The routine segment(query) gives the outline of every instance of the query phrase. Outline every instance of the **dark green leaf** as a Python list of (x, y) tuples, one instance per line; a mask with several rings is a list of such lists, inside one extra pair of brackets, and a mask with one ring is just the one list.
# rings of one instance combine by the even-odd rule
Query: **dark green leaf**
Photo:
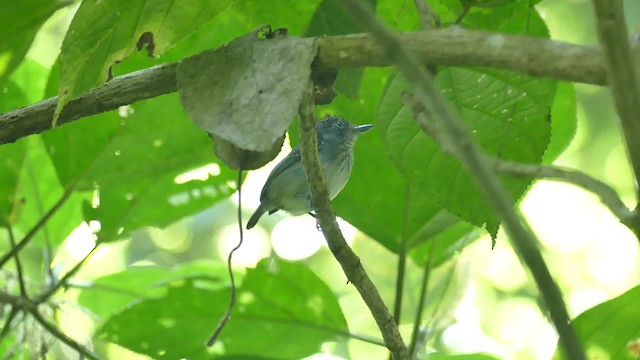
[[(640, 287), (636, 287), (613, 299), (607, 301), (588, 310), (577, 317), (572, 323), (587, 353), (589, 358), (597, 358), (622, 360), (626, 359), (631, 360), (638, 358), (640, 346), (640, 300)], [(557, 349), (554, 359), (565, 359), (561, 349)]]
[(43, 23), (57, 10), (62, 7), (69, 5), (72, 1), (62, 0), (23, 0), (21, 1), (3, 1), (0, 5), (0, 43), (0, 81), (5, 78), (20, 64), (28, 50), (37, 32)]

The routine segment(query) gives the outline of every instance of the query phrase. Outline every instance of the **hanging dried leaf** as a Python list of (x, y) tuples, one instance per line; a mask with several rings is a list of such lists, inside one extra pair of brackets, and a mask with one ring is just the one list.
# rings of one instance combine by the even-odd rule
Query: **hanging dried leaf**
[[(258, 152), (274, 153), (274, 144), (282, 142), (282, 137), (296, 114), (303, 92), (309, 84), (311, 73), (311, 64), (317, 52), (314, 40), (286, 36), (286, 31), (269, 32), (272, 36), (263, 36), (264, 40), (260, 40), (261, 29), (239, 38), (218, 49), (204, 52), (182, 61), (177, 68), (177, 83), (182, 103), (189, 115), (197, 125), (213, 136), (218, 155), (230, 166), (240, 163), (238, 159), (221, 157), (239, 153), (232, 148), (221, 152), (223, 140), (238, 148)], [(253, 161), (254, 166), (260, 162)]]

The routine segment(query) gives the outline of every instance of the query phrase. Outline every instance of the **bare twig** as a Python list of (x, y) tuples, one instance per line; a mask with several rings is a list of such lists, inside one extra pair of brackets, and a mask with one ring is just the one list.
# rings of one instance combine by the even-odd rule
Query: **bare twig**
[(35, 235), (47, 222), (62, 206), (66, 202), (73, 192), (76, 186), (70, 185), (65, 190), (61, 197), (38, 222), (25, 236), (21, 241), (16, 244), (11, 250), (0, 258), (0, 268), (12, 257), (16, 255), (20, 251), (30, 242)]
[(436, 239), (434, 238), (430, 240), (429, 255), (424, 265), (419, 300), (416, 312), (416, 316), (413, 325), (412, 334), (409, 351), (411, 358), (416, 360), (419, 333), (422, 325), (422, 318), (426, 301), (429, 282), (433, 261), (435, 251)]
[(79, 353), (82, 357), (93, 360), (98, 360), (97, 356), (94, 355), (91, 351), (62, 332), (53, 324), (48, 321), (38, 312), (37, 307), (33, 307), (28, 309), (29, 314), (44, 328), (53, 336), (61, 341)]
[(16, 306), (12, 306), (10, 312), (0, 333), (0, 342), (1, 344), (4, 339), (10, 332), (13, 325), (13, 321), (16, 317), (20, 311), (19, 310)]
[(637, 220), (637, 214), (628, 208), (620, 198), (615, 190), (605, 183), (579, 171), (555, 166), (532, 164), (527, 164), (510, 161), (492, 159), (488, 159), (489, 164), (498, 172), (514, 176), (524, 177), (539, 178), (564, 182), (578, 186), (598, 196), (602, 202), (611, 212), (615, 216), (624, 224), (628, 226), (632, 231), (637, 233), (639, 229), (636, 224)]
[(538, 241), (526, 222), (521, 216), (488, 163), (484, 154), (473, 140), (469, 132), (440, 92), (435, 86), (431, 77), (412, 54), (408, 52), (387, 27), (375, 17), (371, 9), (359, 0), (346, 0), (341, 3), (353, 17), (372, 33), (414, 87), (418, 97), (425, 108), (432, 109), (445, 136), (450, 139), (455, 139), (457, 157), (474, 177), (484, 194), (502, 220), (513, 246), (520, 257), (530, 270), (537, 284), (560, 338), (560, 342), (568, 358), (579, 360), (586, 359), (584, 350), (573, 328), (561, 293), (550, 274), (538, 247)]
[(51, 296), (61, 288), (67, 286), (71, 277), (75, 276), (84, 264), (97, 248), (99, 244), (97, 243), (87, 254), (82, 260), (81, 260), (60, 279), (56, 283), (52, 285), (40, 295), (36, 298), (35, 302), (39, 304), (44, 302), (48, 300)]
[[(403, 46), (416, 54), (421, 62), (437, 65), (480, 66), (518, 71), (533, 76), (551, 77), (562, 80), (603, 85), (605, 81), (602, 54), (598, 48), (571, 44), (523, 36), (466, 30), (459, 27), (397, 34)], [(59, 125), (92, 115), (116, 109), (121, 106), (176, 91), (175, 71), (177, 62), (154, 67), (115, 78), (103, 85), (90, 90), (68, 104), (62, 112), (58, 121)], [(315, 63), (321, 69), (335, 69), (374, 66), (390, 66), (392, 60), (369, 34), (354, 34), (349, 35), (322, 37), (317, 39), (319, 53)], [(54, 97), (29, 106), (0, 115), (0, 144), (9, 142), (50, 129), (57, 98)]]
[(381, 332), (386, 346), (394, 355), (395, 359), (400, 360), (408, 359), (408, 351), (390, 312), (385, 305), (376, 288), (363, 268), (359, 258), (347, 244), (337, 224), (335, 212), (331, 206), (327, 188), (327, 183), (319, 163), (317, 148), (316, 130), (314, 113), (313, 92), (310, 84), (309, 89), (305, 92), (300, 107), (300, 145), (303, 165), (309, 184), (313, 204), (316, 211), (317, 219), (330, 249), (341, 266), (347, 278), (356, 288), (370, 310)]
[(640, 131), (640, 75), (634, 65), (632, 59), (628, 32), (624, 14), (622, 1), (602, 0), (593, 0), (599, 38), (604, 51), (605, 62), (608, 82), (611, 88), (614, 100), (621, 123), (627, 149), (627, 153), (635, 176), (637, 201), (640, 201), (640, 188), (637, 183), (640, 179)]
[(440, 23), (440, 19), (432, 10), (428, 3), (428, 0), (414, 0), (415, 5), (419, 16), (420, 24), (422, 30), (426, 30), (431, 29), (435, 27), (439, 27)]
[[(22, 297), (28, 298), (25, 285), (21, 262), (19, 258), (19, 254), (16, 252), (14, 256), (15, 260), (16, 269), (20, 291)], [(10, 221), (6, 223), (10, 242), (11, 249), (15, 249), (16, 247), (15, 234), (14, 236), (13, 227)]]

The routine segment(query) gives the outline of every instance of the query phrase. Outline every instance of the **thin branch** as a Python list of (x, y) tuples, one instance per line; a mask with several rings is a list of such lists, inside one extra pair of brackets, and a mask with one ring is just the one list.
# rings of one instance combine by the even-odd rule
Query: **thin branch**
[[(19, 258), (19, 254), (16, 252), (14, 256), (20, 291), (21, 297), (28, 298), (24, 281), (24, 276), (23, 274), (21, 262)], [(12, 250), (16, 248), (16, 242), (12, 224), (8, 220), (6, 224), (11, 247)]]
[(38, 312), (37, 307), (33, 307), (28, 309), (29, 314), (43, 327), (52, 335), (79, 353), (82, 357), (93, 360), (98, 360), (97, 356), (96, 356), (88, 349), (84, 346), (80, 344), (62, 332), (53, 324), (49, 322)]
[(240, 156), (240, 168), (238, 171), (237, 183), (238, 189), (238, 194), (237, 217), (239, 233), (239, 239), (237, 244), (229, 253), (227, 260), (227, 267), (230, 280), (230, 300), (224, 316), (220, 320), (216, 328), (206, 344), (209, 347), (213, 346), (226, 324), (230, 318), (236, 302), (236, 286), (232, 266), (232, 258), (234, 253), (242, 247), (244, 236), (244, 228), (242, 218), (242, 169), (244, 168), (242, 158)]
[(327, 241), (328, 245), (334, 256), (340, 264), (348, 280), (355, 286), (371, 312), (381, 332), (386, 346), (394, 356), (396, 360), (405, 360), (409, 358), (407, 349), (391, 314), (385, 305), (378, 291), (365, 271), (358, 257), (348, 245), (343, 236), (336, 221), (336, 215), (331, 205), (327, 189), (327, 183), (319, 163), (317, 148), (317, 138), (314, 113), (313, 92), (310, 84), (302, 99), (300, 107), (300, 145), (303, 165), (309, 184), (312, 202), (316, 211), (317, 220)]
[(493, 159), (488, 159), (489, 163), (495, 171), (514, 176), (544, 179), (559, 181), (569, 183), (580, 187), (590, 192), (599, 197), (601, 201), (611, 212), (615, 216), (633, 232), (638, 233), (640, 229), (637, 223), (637, 214), (626, 206), (613, 188), (603, 182), (592, 177), (582, 172), (576, 170), (547, 165), (529, 164)]
[(426, 30), (431, 29), (435, 27), (440, 27), (440, 20), (438, 16), (433, 11), (429, 5), (427, 0), (414, 0), (415, 5), (419, 16), (420, 24), (422, 30)]
[[(47, 284), (53, 284), (55, 279), (52, 266), (51, 266), (53, 259), (53, 247), (50, 235), (46, 225), (43, 229), (43, 233), (45, 240), (46, 246), (43, 250), (43, 256), (46, 269), (47, 280)], [(26, 160), (25, 164), (29, 179), (33, 182), (35, 196), (33, 197), (38, 211), (41, 215), (45, 213), (42, 197), (39, 187), (38, 181), (34, 173), (32, 161)]]
[[(565, 182), (578, 186), (598, 196), (604, 205), (608, 207), (611, 212), (615, 216), (632, 231), (640, 235), (640, 216), (638, 212), (630, 210), (624, 203), (613, 188), (603, 182), (577, 170), (563, 168), (555, 166), (521, 163), (487, 157), (486, 160), (495, 171), (513, 176), (543, 179)], [(433, 115), (422, 106), (417, 99), (404, 92), (402, 99), (405, 105), (412, 110), (414, 118), (418, 119), (422, 128), (438, 145), (443, 152), (455, 157), (457, 149), (454, 142), (449, 142), (445, 136), (439, 132), (433, 121)]]
[(410, 355), (412, 359), (417, 359), (417, 354), (418, 338), (422, 322), (422, 318), (426, 301), (429, 282), (433, 261), (435, 250), (436, 238), (430, 239), (430, 246), (429, 255), (424, 265), (423, 275), (421, 285), (419, 300), (416, 312), (416, 316), (413, 325), (411, 340), (409, 349)]
[(627, 153), (635, 176), (637, 201), (640, 201), (640, 189), (638, 182), (640, 178), (640, 131), (640, 78), (638, 73), (640, 69), (635, 69), (632, 59), (628, 32), (623, 10), (623, 0), (593, 0), (599, 38), (604, 51), (605, 64), (608, 82), (611, 88), (614, 100), (621, 123), (627, 149)]
[[(491, 168), (486, 158), (472, 138), (470, 133), (438, 89), (435, 86), (432, 78), (412, 54), (397, 40), (395, 35), (381, 22), (377, 19), (371, 9), (358, 0), (346, 0), (341, 3), (350, 15), (374, 35), (416, 90), (417, 95), (425, 109), (432, 109), (445, 136), (450, 139), (455, 139), (457, 157), (474, 177), (484, 194), (502, 220), (513, 246), (520, 257), (531, 271), (543, 298), (558, 333), (567, 358), (579, 360), (586, 359), (584, 350), (573, 328), (560, 290), (555, 283), (538, 248), (538, 240), (527, 223), (522, 217)], [(420, 120), (416, 119), (420, 127)]]
[(81, 260), (58, 281), (58, 282), (51, 286), (49, 288), (36, 298), (35, 302), (39, 304), (46, 301), (56, 292), (61, 288), (67, 285), (69, 281), (81, 268), (88, 259), (98, 247), (99, 243), (97, 243), (87, 254), (82, 260)]
[(409, 216), (411, 197), (411, 187), (408, 181), (405, 185), (404, 194), (403, 224), (401, 242), (399, 246), (398, 257), (394, 306), (394, 310), (393, 314), (396, 324), (400, 324), (401, 319), (402, 303), (406, 270), (407, 254), (407, 250), (409, 246), (408, 230), (409, 226), (408, 224), (410, 216)]
[(19, 310), (16, 306), (12, 306), (10, 312), (0, 333), (0, 344), (9, 333), (10, 332), (13, 325), (13, 321), (16, 317), (20, 311)]
[[(562, 80), (602, 85), (606, 82), (602, 53), (598, 48), (571, 44), (523, 36), (468, 30), (458, 27), (397, 34), (398, 40), (418, 57), (420, 62), (437, 65), (466, 66), (482, 66), (516, 71), (534, 76), (550, 77)], [(116, 109), (121, 106), (177, 91), (175, 75), (177, 63), (170, 63), (143, 70), (115, 78), (103, 85), (90, 90), (68, 104), (62, 112), (58, 121), (59, 125), (92, 115)], [(374, 37), (367, 34), (353, 34), (349, 35), (322, 37), (315, 39), (320, 51), (315, 62), (319, 69), (336, 69), (375, 66), (388, 66), (392, 63), (391, 59), (377, 43)], [(58, 98), (54, 97), (35, 104), (0, 115), (0, 144), (15, 141), (23, 137), (49, 130)]]
[(35, 235), (47, 222), (64, 204), (68, 199), (74, 191), (75, 187), (74, 185), (69, 185), (60, 198), (38, 222), (25, 236), (21, 241), (6, 254), (0, 258), (0, 268), (3, 267), (10, 258), (13, 257), (27, 245), (32, 239)]
[[(398, 260), (396, 278), (396, 283), (394, 305), (393, 317), (396, 324), (400, 324), (401, 319), (402, 303), (403, 294), (404, 288), (404, 284), (406, 272), (407, 252), (407, 246), (406, 241), (403, 241), (400, 247), (398, 254)], [(409, 221), (405, 217), (405, 221)]]

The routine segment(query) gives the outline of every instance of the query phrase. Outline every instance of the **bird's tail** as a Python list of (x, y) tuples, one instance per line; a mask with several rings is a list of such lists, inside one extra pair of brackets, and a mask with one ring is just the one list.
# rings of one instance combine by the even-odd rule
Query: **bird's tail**
[(246, 226), (247, 231), (248, 230), (254, 227), (263, 214), (267, 211), (266, 207), (261, 203), (259, 206), (250, 218)]

